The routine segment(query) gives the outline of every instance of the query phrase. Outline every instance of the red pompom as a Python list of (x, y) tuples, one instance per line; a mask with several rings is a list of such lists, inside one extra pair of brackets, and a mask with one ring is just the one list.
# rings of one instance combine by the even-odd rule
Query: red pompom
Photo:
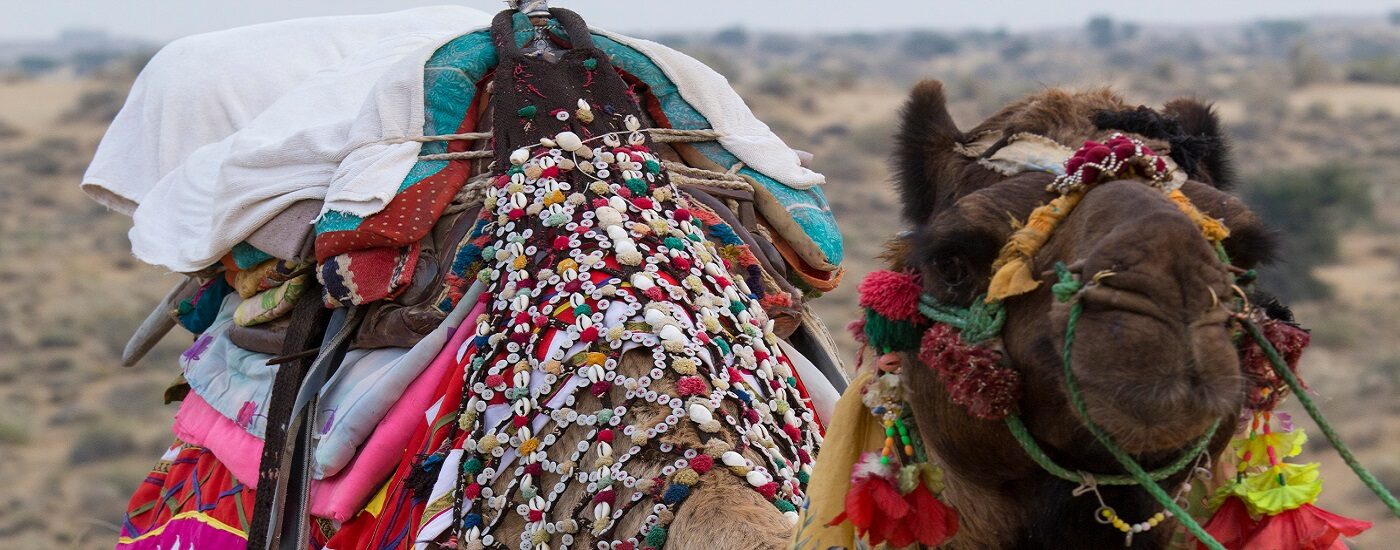
[(766, 500), (772, 500), (776, 495), (779, 485), (775, 482), (769, 482), (760, 486), (756, 487), (756, 491), (760, 493)]
[(676, 209), (673, 213), (673, 218), (677, 221), (686, 221), (691, 219), (691, 213), (686, 209)]
[(917, 274), (910, 272), (898, 272), (881, 270), (870, 273), (858, 286), (859, 302), (862, 307), (868, 308), (887, 319), (914, 322), (922, 321), (918, 308), (922, 287)]
[(646, 197), (638, 197), (633, 201), (634, 205), (642, 209), (651, 209), (654, 204), (650, 198)]
[(554, 249), (559, 250), (566, 250), (570, 248), (570, 239), (566, 236), (559, 236), (554, 239), (553, 245)]
[(1083, 164), (1084, 160), (1082, 155), (1075, 155), (1075, 156), (1066, 161), (1065, 169), (1067, 174), (1074, 174)]
[(687, 258), (680, 256), (672, 258), (671, 262), (678, 270), (683, 271), (688, 271), (691, 267), (691, 263)]
[(540, 522), (543, 518), (543, 512), (540, 510), (533, 510), (533, 509), (528, 512), (528, 518), (530, 522)]
[[(1288, 385), (1274, 370), (1271, 362), (1259, 344), (1251, 338), (1245, 337), (1240, 344), (1240, 361), (1248, 387), (1246, 397), (1250, 408), (1258, 410), (1272, 410), (1283, 396), (1287, 395)], [(1311, 337), (1307, 331), (1298, 327), (1276, 319), (1269, 319), (1259, 324), (1261, 332), (1283, 359), (1288, 368), (1296, 374), (1298, 363), (1305, 348), (1309, 345)]]
[(469, 484), (464, 488), (463, 495), (467, 500), (474, 500), (481, 494), (481, 484), (474, 482)]
[(1134, 156), (1136, 152), (1135, 144), (1128, 140), (1124, 139), (1116, 139), (1111, 142), (1111, 149), (1114, 156), (1121, 160), (1130, 158)]
[(486, 377), (485, 381), (485, 385), (490, 388), (497, 389), (503, 389), (506, 383), (504, 377), (499, 374), (491, 374)]
[(613, 430), (609, 428), (606, 428), (598, 431), (597, 437), (599, 441), (610, 443), (614, 440), (614, 434)]
[(783, 424), (782, 429), (788, 436), (791, 441), (798, 442), (802, 440), (801, 432), (797, 427), (790, 424)]
[(1021, 395), (1021, 378), (1019, 372), (1001, 365), (1001, 354), (995, 350), (966, 344), (954, 328), (944, 324), (935, 324), (925, 334), (921, 342), (919, 359), (938, 372), (953, 402), (964, 407), (970, 416), (986, 420), (999, 420), (1005, 418), (1015, 406)]
[(677, 393), (682, 397), (704, 394), (708, 392), (707, 384), (698, 376), (684, 376), (677, 381)]
[(1103, 162), (1112, 154), (1112, 150), (1107, 146), (1100, 144), (1095, 144), (1091, 146), (1086, 143), (1087, 147), (1084, 158), (1087, 164), (1099, 164)]
[(590, 326), (579, 333), (579, 341), (585, 343), (592, 343), (597, 341), (600, 337), (599, 330), (596, 326)]
[(591, 386), (590, 393), (596, 397), (601, 397), (611, 389), (611, 384), (606, 381), (598, 381)]
[(1097, 181), (1100, 174), (1100, 170), (1093, 166), (1086, 166), (1081, 169), (1081, 175), (1082, 181), (1086, 184), (1091, 184)]
[(689, 461), (689, 467), (701, 475), (713, 468), (714, 462), (712, 456), (702, 454), (697, 456)]
[(616, 494), (613, 489), (605, 489), (593, 497), (592, 502), (594, 504), (605, 502), (612, 505), (615, 501)]

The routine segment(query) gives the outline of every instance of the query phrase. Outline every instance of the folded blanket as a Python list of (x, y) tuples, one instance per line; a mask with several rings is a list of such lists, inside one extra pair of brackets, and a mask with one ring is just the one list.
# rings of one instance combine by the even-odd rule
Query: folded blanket
[[(397, 397), (360, 448), (349, 450), (352, 456), (335, 475), (320, 477), (312, 482), (310, 503), (313, 515), (340, 521), (351, 518), (393, 470), (402, 457), (409, 439), (436, 397), (435, 390), (473, 331), (458, 329), (464, 319), (478, 316), (486, 309), (483, 301), (468, 315), (454, 315), (443, 322), (443, 329), (452, 336), (436, 352), (431, 362)], [(264, 440), (254, 436), (215, 409), (196, 394), (192, 393), (181, 403), (173, 428), (176, 437), (191, 444), (207, 448), (241, 481), (255, 489)], [(340, 440), (319, 439), (316, 453), (318, 466), (324, 463), (320, 458), (323, 454), (339, 455), (345, 452), (346, 437)], [(326, 409), (318, 411), (324, 418)]]
[[(486, 26), (488, 15), (463, 7), (437, 7), (372, 16), (315, 18), (241, 28), (182, 39), (166, 47), (146, 67), (122, 110), (104, 138), (83, 181), (83, 189), (102, 204), (133, 215), (132, 250), (143, 261), (187, 273), (208, 266), (290, 205), (305, 200), (325, 200), (323, 210), (365, 218), (387, 207), (417, 164), (423, 145), (415, 140), (429, 127), (424, 102), (425, 64), (442, 45)], [(823, 177), (801, 166), (798, 156), (754, 116), (721, 75), (683, 54), (648, 41), (597, 31), (602, 36), (649, 59), (710, 127), (724, 134), (717, 145), (767, 183), (797, 194), (822, 182)], [(829, 217), (819, 191), (813, 194), (816, 215)], [(820, 237), (839, 240), (833, 229)]]
[(261, 291), (239, 304), (234, 315), (234, 322), (239, 326), (249, 327), (276, 320), (289, 313), (306, 288), (310, 280), (309, 274), (303, 274), (284, 281), (274, 287)]
[(275, 259), (268, 259), (250, 269), (238, 272), (234, 276), (233, 286), (242, 298), (247, 299), (252, 297), (260, 292), (280, 286), (292, 278), (294, 274), (304, 268), (309, 268), (311, 264)]

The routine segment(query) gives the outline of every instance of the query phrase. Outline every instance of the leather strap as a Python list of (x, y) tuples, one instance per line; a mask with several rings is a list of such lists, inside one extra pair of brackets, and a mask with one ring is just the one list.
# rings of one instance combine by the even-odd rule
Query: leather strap
[[(292, 429), (291, 412), (301, 383), (315, 358), (310, 356), (301, 356), (280, 366), (274, 381), (269, 403), (267, 427), (265, 431), (265, 442), (259, 468), (258, 489), (255, 496), (255, 505), (248, 533), (248, 550), (264, 550), (272, 548), (273, 523), (278, 517), (277, 511), (281, 508), (279, 487), (283, 486), (282, 468), (288, 433)], [(322, 340), (331, 312), (321, 302), (320, 285), (313, 282), (298, 299), (290, 315), (290, 322), (282, 350), (284, 356), (297, 355)]]

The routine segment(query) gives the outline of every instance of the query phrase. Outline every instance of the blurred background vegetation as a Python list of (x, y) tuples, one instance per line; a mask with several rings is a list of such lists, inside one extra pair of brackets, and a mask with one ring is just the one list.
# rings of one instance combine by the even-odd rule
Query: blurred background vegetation
[[(855, 350), (840, 324), (856, 317), (855, 281), (874, 268), (884, 242), (899, 230), (887, 159), (899, 105), (912, 82), (928, 77), (944, 80), (955, 119), (966, 129), (1011, 100), (1043, 87), (1113, 86), (1131, 102), (1157, 106), (1175, 97), (1192, 96), (1213, 102), (1228, 126), (1242, 178), (1236, 191), (1281, 233), (1281, 260), (1261, 274), (1266, 285), (1289, 300), (1316, 338), (1301, 371), (1362, 457), (1394, 491), (1400, 486), (1400, 223), (1400, 10), (1372, 17), (1276, 20), (1198, 27), (1160, 25), (1105, 16), (1089, 17), (1080, 27), (1013, 32), (1002, 29), (829, 34), (771, 33), (735, 28), (653, 37), (702, 59), (727, 76), (762, 119), (795, 148), (812, 152), (847, 242), (847, 283), (815, 303), (850, 358)], [(161, 392), (179, 371), (175, 357), (189, 340), (173, 334), (134, 370), (117, 366), (125, 338), (176, 279), (131, 258), (126, 234), (130, 221), (85, 199), (76, 185), (105, 127), (121, 106), (130, 82), (157, 46), (86, 30), (72, 31), (47, 42), (0, 42), (0, 296), (0, 473), (0, 547), (110, 547), (126, 499), (170, 439), (172, 407), (161, 406)], [(1328, 487), (1323, 503), (1340, 512), (1378, 521), (1376, 529), (1354, 542), (1358, 548), (1389, 548), (1400, 535), (1400, 523), (1387, 515), (1316, 437), (1305, 458), (1322, 461)], [(602, 24), (607, 14), (586, 14)]]

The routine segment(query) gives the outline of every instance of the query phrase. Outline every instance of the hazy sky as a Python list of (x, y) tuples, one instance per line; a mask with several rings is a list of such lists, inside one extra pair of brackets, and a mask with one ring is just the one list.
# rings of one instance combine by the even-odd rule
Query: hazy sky
[[(1048, 26), (1079, 25), (1091, 15), (1105, 14), (1129, 21), (1175, 23), (1232, 22), (1264, 18), (1292, 18), (1325, 15), (1380, 15), (1400, 7), (1400, 0), (1354, 0), (1322, 2), (1311, 0), (1189, 0), (1092, 2), (1086, 0), (878, 1), (864, 0), (559, 0), (554, 4), (578, 10), (594, 25), (619, 31), (638, 33), (684, 30), (705, 30), (740, 24), (750, 28), (781, 30), (865, 30), (920, 27), (948, 29), (1005, 27), (1015, 30)], [(53, 37), (60, 29), (75, 27), (104, 28), (117, 34), (159, 40), (265, 21), (319, 15), (372, 13), (451, 2), (425, 0), (0, 0), (0, 40)], [(494, 13), (505, 5), (497, 0), (458, 0), (462, 4)], [(897, 14), (879, 9), (883, 5), (903, 7)]]

